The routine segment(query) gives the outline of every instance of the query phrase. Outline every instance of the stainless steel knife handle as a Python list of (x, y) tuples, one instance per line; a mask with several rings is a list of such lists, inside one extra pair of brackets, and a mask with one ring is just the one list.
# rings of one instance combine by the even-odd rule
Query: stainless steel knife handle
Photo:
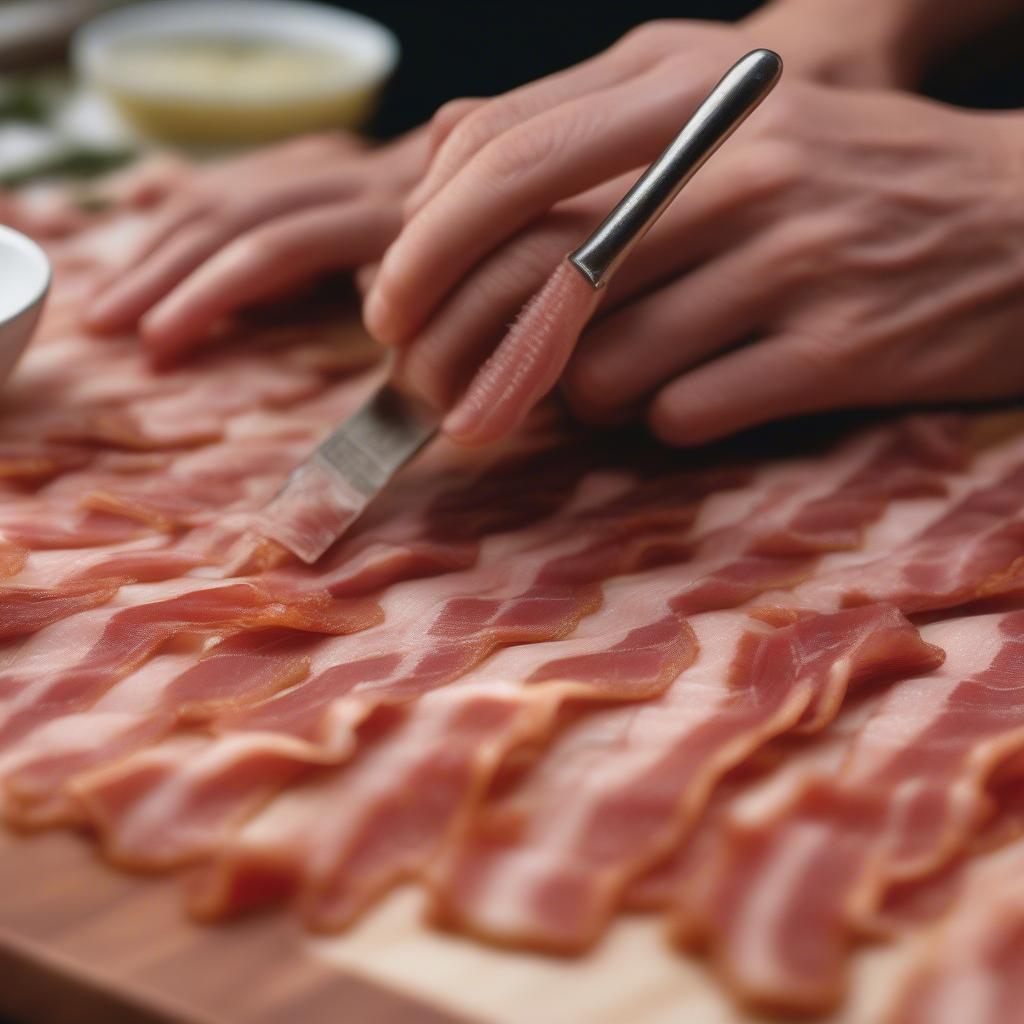
[(745, 55), (722, 78), (667, 148), (638, 180), (591, 236), (567, 258), (597, 289), (603, 286), (693, 175), (772, 90), (781, 75), (782, 61), (778, 54), (768, 49), (757, 49)]

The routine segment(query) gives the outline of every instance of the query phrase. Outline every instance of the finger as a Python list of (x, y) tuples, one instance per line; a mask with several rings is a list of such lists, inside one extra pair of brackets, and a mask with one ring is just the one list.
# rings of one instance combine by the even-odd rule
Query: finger
[(518, 427), (532, 408), (554, 387), (576, 344), (583, 328), (597, 307), (601, 294), (570, 263), (562, 262), (537, 296), (530, 300), (488, 360), (475, 375), (458, 403), (443, 420), (442, 428), (447, 435), (459, 443), (473, 446), (496, 442)]
[(134, 325), (142, 315), (201, 264), (235, 238), (254, 227), (300, 208), (343, 198), (353, 190), (353, 183), (345, 176), (329, 174), (299, 182), (289, 189), (271, 189), (230, 206), (216, 217), (202, 217), (205, 206), (182, 207), (162, 222), (151, 252), (133, 269), (99, 295), (87, 311), (85, 321), (90, 328), (101, 332), (122, 330)]
[(654, 157), (679, 127), (680, 122), (706, 87), (708, 75), (693, 71), (681, 81), (679, 75), (644, 76), (616, 90), (604, 91), (553, 109), (511, 130), (475, 156), (441, 192), (410, 221), (383, 261), (380, 276), (367, 304), (366, 317), (371, 331), (384, 341), (399, 342), (408, 338), (451, 287), (489, 250), (560, 200), (576, 194)]
[(773, 259), (776, 250), (770, 237), (729, 250), (665, 285), (609, 313), (589, 327), (564, 376), (562, 386), (573, 412), (588, 422), (601, 423), (617, 421), (662, 384), (761, 328), (785, 292), (785, 277), (774, 272)]
[(85, 327), (96, 333), (110, 333), (125, 329), (133, 325), (144, 308), (134, 311), (139, 301), (134, 298), (139, 278), (148, 261), (176, 236), (211, 212), (206, 200), (198, 196), (185, 196), (170, 202), (154, 218), (148, 228), (141, 233), (126, 256), (99, 276), (90, 294), (90, 303), (82, 317)]
[(364, 298), (371, 288), (374, 281), (379, 270), (379, 261), (376, 261), (362, 266), (357, 269), (354, 276), (355, 285), (360, 296)]
[(291, 214), (250, 233), (227, 246), (149, 312), (142, 323), (142, 336), (156, 362), (168, 361), (195, 347), (221, 317), (272, 295), (278, 295), (326, 271), (350, 268), (374, 259), (398, 230), (401, 216), (394, 204), (379, 202), (345, 202)]
[(467, 101), (458, 100), (441, 108), (435, 117), (439, 122), (435, 137), (437, 143), (429, 169), (423, 180), (410, 196), (407, 213), (411, 215), (441, 189), (474, 156), (488, 144), (513, 127), (561, 104), (615, 86), (650, 70), (679, 43), (664, 33), (652, 32), (645, 33), (643, 38), (626, 39), (612, 49), (572, 67), (534, 81), (471, 109), (459, 105)]
[(541, 288), (581, 232), (581, 225), (589, 222), (590, 216), (571, 210), (553, 212), (525, 236), (511, 241), (486, 259), (447, 300), (410, 345), (398, 350), (394, 372), (398, 380), (437, 407), (447, 408), (462, 391), (483, 361), (489, 356), (526, 302)]
[(685, 374), (663, 388), (651, 403), (647, 417), (654, 434), (669, 444), (688, 446), (710, 441), (755, 425), (798, 415), (856, 404), (858, 394), (856, 375), (840, 365), (827, 345), (816, 339), (798, 335), (786, 335), (763, 340), (724, 356)]
[(455, 127), (463, 121), (466, 116), (483, 107), (490, 101), (484, 98), (474, 97), (462, 97), (447, 102), (436, 111), (429, 123), (429, 156), (431, 161)]

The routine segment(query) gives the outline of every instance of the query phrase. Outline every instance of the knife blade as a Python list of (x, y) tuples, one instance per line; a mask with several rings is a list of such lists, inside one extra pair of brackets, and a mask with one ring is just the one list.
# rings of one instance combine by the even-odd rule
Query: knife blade
[(383, 489), (397, 471), (436, 435), (439, 417), (424, 404), (389, 385), (384, 385), (356, 412), (339, 427), (289, 477), (280, 491), (261, 513), (260, 531), (279, 542), (308, 564), (316, 561), (362, 512), (368, 503)]

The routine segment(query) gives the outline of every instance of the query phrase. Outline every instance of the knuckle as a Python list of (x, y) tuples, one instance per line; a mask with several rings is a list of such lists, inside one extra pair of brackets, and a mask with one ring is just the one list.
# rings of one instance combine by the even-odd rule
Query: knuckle
[(466, 158), (485, 146), (499, 134), (505, 122), (505, 118), (500, 100), (494, 100), (465, 115), (452, 129), (444, 146), (447, 157), (456, 161)]
[(462, 98), (458, 98), (445, 103), (437, 110), (431, 120), (430, 128), (432, 137), (438, 141), (446, 137), (473, 109), (479, 105), (479, 101)]
[(478, 170), (484, 179), (503, 189), (522, 178), (542, 164), (546, 163), (558, 149), (559, 141), (554, 133), (548, 130), (531, 127), (530, 130), (518, 129), (508, 132), (485, 147), (479, 156)]
[(821, 377), (830, 377), (850, 366), (855, 360), (852, 347), (838, 343), (834, 335), (823, 331), (804, 330), (797, 336), (790, 355), (804, 368)]
[(664, 18), (650, 21), (637, 26), (625, 34), (615, 46), (619, 52), (651, 54), (667, 52), (679, 43), (681, 24), (678, 20)]
[(507, 188), (536, 173), (541, 168), (558, 159), (561, 153), (570, 153), (590, 139), (601, 136), (606, 129), (609, 112), (600, 102), (588, 98), (574, 103), (571, 108), (554, 111), (513, 127), (486, 145), (475, 157), (477, 173), (496, 187)]
[(801, 218), (796, 218), (777, 228), (767, 243), (779, 284), (790, 289), (801, 286), (808, 286), (827, 279), (840, 270), (838, 255), (842, 240), (838, 225), (828, 216), (809, 216)]
[(227, 231), (220, 215), (211, 214), (195, 222), (187, 224), (169, 234), (159, 248), (159, 252), (168, 259), (175, 259), (180, 257), (191, 258), (216, 250)]

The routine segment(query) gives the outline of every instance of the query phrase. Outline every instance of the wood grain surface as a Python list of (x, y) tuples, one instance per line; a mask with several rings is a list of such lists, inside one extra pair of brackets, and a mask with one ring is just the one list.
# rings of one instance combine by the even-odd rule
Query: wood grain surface
[(175, 881), (130, 877), (113, 872), (96, 860), (88, 844), (70, 834), (56, 833), (25, 838), (0, 835), (0, 1013), (33, 1024), (98, 1024), (251, 1022), (255, 1024), (316, 1024), (339, 1021), (426, 1024), (456, 1024), (464, 1018), (325, 962), (283, 915), (267, 915), (223, 927), (196, 926), (184, 918)]
[[(700, 963), (678, 956), (665, 945), (656, 922), (639, 918), (624, 920), (592, 955), (572, 961), (491, 949), (459, 937), (435, 933), (420, 925), (416, 894), (399, 892), (352, 931), (336, 937), (314, 938), (302, 933), (284, 913), (273, 913), (214, 928), (186, 920), (175, 880), (125, 876), (100, 863), (87, 841), (66, 832), (24, 837), (0, 833), (0, 1014), (26, 1024), (470, 1024), (743, 1024), (761, 1019), (742, 1012), (725, 999)], [(870, 951), (859, 959), (850, 1004), (828, 1024), (876, 1024), (913, 948), (906, 944), (895, 949)]]

